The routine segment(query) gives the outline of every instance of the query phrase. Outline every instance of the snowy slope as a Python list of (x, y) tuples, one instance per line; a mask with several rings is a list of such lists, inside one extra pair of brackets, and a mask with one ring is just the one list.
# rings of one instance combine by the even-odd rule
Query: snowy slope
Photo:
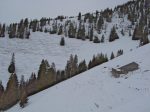
[(51, 17), (53, 18), (59, 16), (57, 15), (73, 16), (78, 15), (79, 12), (85, 13), (90, 12), (98, 10), (106, 9), (107, 7), (112, 8), (114, 8), (116, 5), (124, 3), (130, 0), (113, 0), (113, 3), (112, 0), (87, 0), (65, 0), (1, 0), (0, 3), (0, 22), (3, 23), (3, 22), (8, 23), (21, 21), (19, 20), (23, 18), (28, 18), (32, 19), (44, 17)]
[[(126, 54), (106, 63), (86, 72), (79, 75), (75, 77), (46, 90), (29, 98), (29, 105), (23, 109), (21, 109), (18, 104), (7, 112), (14, 112), (18, 111), (23, 112), (39, 112), (43, 111), (45, 112), (49, 111), (58, 112), (110, 112), (149, 112), (150, 110), (150, 82), (150, 63), (149, 59), (150, 55), (150, 44), (139, 48), (131, 52), (126, 53)], [(122, 66), (129, 63), (134, 61), (140, 65), (140, 69), (120, 78), (115, 78), (111, 77), (110, 71), (112, 67), (114, 68), (117, 66)]]
[(28, 40), (14, 39), (10, 39), (6, 36), (5, 38), (0, 38), (0, 78), (5, 86), (7, 82), (10, 75), (8, 72), (8, 67), (10, 63), (11, 59), (11, 56), (13, 52), (15, 53), (16, 71), (16, 72), (20, 80), (21, 75), (24, 75), (27, 80), (30, 76), (32, 72), (33, 72), (37, 73), (39, 68), (40, 62), (41, 64), (42, 59), (47, 59), (50, 63), (54, 62), (56, 64), (56, 68), (59, 69), (64, 69), (67, 62), (71, 54), (77, 54), (80, 61), (84, 59), (86, 59), (87, 63), (91, 60), (94, 54), (96, 55), (101, 52), (105, 54), (105, 53), (110, 57), (112, 51), (116, 54), (119, 49), (123, 49), (124, 53), (129, 52), (130, 52), (130, 49), (136, 49), (136, 48), (139, 44), (140, 43), (136, 41), (132, 41), (131, 38), (127, 37), (120, 37), (122, 38), (111, 43), (106, 42), (106, 43), (95, 44), (91, 42), (87, 41), (83, 41), (75, 39), (65, 38), (66, 44), (63, 48), (59, 45), (61, 37), (56, 35), (52, 35), (38, 32), (35, 33), (32, 33), (30, 39)]

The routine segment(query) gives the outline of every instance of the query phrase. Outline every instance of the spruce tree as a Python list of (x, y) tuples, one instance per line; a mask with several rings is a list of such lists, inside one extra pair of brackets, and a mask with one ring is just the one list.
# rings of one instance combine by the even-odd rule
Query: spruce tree
[(63, 28), (62, 24), (59, 28), (58, 35), (62, 35), (63, 33)]
[(60, 46), (65, 46), (65, 41), (64, 37), (62, 37), (60, 42)]
[(11, 62), (8, 68), (8, 72), (11, 73), (15, 73), (15, 56), (13, 52)]
[(105, 36), (103, 34), (101, 38), (101, 43), (104, 43)]
[(69, 26), (68, 35), (69, 38), (75, 38), (76, 33), (76, 29), (73, 24), (72, 21)]
[(82, 16), (80, 11), (79, 13), (78, 18), (79, 22), (81, 20), (81, 16)]
[(4, 91), (4, 88), (2, 84), (2, 81), (0, 81), (0, 97), (1, 97)]
[(119, 39), (119, 37), (116, 31), (115, 27), (114, 26), (111, 30), (111, 32), (109, 38), (109, 42), (111, 42), (117, 39)]
[(71, 65), (70, 60), (68, 60), (65, 68), (65, 79), (72, 77), (71, 76)]
[(19, 102), (20, 106), (20, 107), (24, 108), (25, 106), (28, 102), (28, 100), (27, 96), (28, 98), (27, 93), (25, 89), (21, 95), (20, 100), (20, 104)]
[(78, 74), (79, 74), (86, 71), (88, 67), (87, 68), (86, 61), (84, 59), (83, 61), (79, 63), (78, 70)]
[(111, 60), (115, 58), (113, 51), (111, 54), (110, 60), (111, 58)]
[(103, 18), (104, 17), (100, 16), (97, 24), (97, 30), (99, 34), (102, 29), (104, 22)]
[(4, 101), (7, 105), (11, 105), (17, 103), (17, 102), (19, 98), (19, 92), (18, 83), (18, 79), (16, 74), (11, 74), (8, 82), (7, 85), (5, 93), (6, 97), (5, 95), (5, 101)]
[(89, 38), (90, 36), (90, 41), (93, 41), (93, 26), (90, 30), (90, 35)]
[(5, 37), (5, 30), (6, 28), (4, 23), (1, 30), (1, 37)]
[(38, 75), (37, 79), (39, 80), (43, 78), (44, 78), (46, 71), (46, 65), (44, 60), (42, 60), (42, 61), (39, 68)]

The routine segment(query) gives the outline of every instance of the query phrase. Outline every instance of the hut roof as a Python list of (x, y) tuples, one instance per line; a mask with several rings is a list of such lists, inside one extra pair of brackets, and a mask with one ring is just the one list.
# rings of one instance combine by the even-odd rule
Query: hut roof
[(127, 71), (127, 72), (134, 71), (138, 69), (139, 69), (139, 65), (137, 63), (133, 62), (131, 63), (130, 63), (126, 65), (119, 68), (120, 70)]

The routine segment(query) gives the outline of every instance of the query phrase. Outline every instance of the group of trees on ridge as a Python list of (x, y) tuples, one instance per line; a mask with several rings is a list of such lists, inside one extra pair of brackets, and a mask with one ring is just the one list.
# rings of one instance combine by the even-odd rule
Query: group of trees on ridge
[[(90, 69), (94, 67), (104, 63), (108, 61), (109, 60), (106, 54), (105, 55), (101, 53), (95, 56), (94, 54), (92, 61), (91, 59), (87, 65), (85, 60), (78, 62), (78, 58), (77, 55), (73, 56), (74, 55), (70, 55), (70, 59), (67, 62), (66, 66), (64, 70), (57, 70), (55, 67), (55, 63), (53, 63), (50, 65), (47, 60), (42, 60), (39, 69), (38, 74), (32, 73), (29, 79), (27, 80), (24, 79), (24, 76), (22, 76), (20, 81), (18, 81), (17, 75), (14, 69), (10, 71), (9, 69), (12, 65), (12, 63), (15, 69), (15, 55), (13, 52), (11, 62), (8, 68), (8, 72), (10, 72), (11, 74), (9, 80), (8, 80), (6, 88), (4, 88), (1, 81), (0, 82), (0, 110), (4, 110), (8, 109), (18, 102), (19, 101), (22, 108), (25, 106), (28, 101), (28, 96), (35, 94), (58, 83), (72, 77), (77, 75)], [(123, 50), (118, 50), (117, 55), (118, 56), (122, 55), (123, 54)], [(112, 54), (110, 58), (111, 59), (115, 58), (114, 54), (112, 58)]]
[[(87, 39), (96, 43), (104, 42), (104, 34), (101, 39), (94, 35), (94, 31), (100, 34), (102, 33), (102, 30), (105, 30), (104, 25), (105, 22), (111, 23), (114, 11), (118, 12), (119, 18), (123, 18), (123, 17), (127, 16), (129, 21), (132, 23), (129, 31), (129, 35), (132, 36), (132, 40), (140, 40), (140, 45), (144, 45), (149, 43), (148, 35), (150, 34), (150, 13), (149, 8), (145, 7), (145, 0), (138, 0), (136, 1), (130, 1), (125, 4), (118, 6), (113, 10), (109, 9), (99, 12), (97, 11), (93, 14), (88, 13), (84, 15), (78, 14), (78, 25), (76, 21), (67, 20), (64, 24), (58, 23), (58, 20), (63, 21), (67, 17), (60, 16), (54, 19), (47, 18), (43, 18), (40, 20), (33, 20), (29, 22), (29, 19), (22, 20), (18, 23), (13, 23), (8, 26), (0, 24), (0, 37), (5, 37), (5, 33), (8, 32), (10, 38), (17, 38), (24, 39), (24, 38), (28, 39), (31, 31), (34, 32), (38, 31), (53, 34), (64, 35), (70, 38), (75, 38), (84, 40)], [(50, 65), (47, 60), (42, 60), (41, 64), (39, 68), (38, 74), (32, 73), (29, 79), (27, 80), (24, 79), (24, 76), (22, 76), (21, 81), (18, 81), (17, 75), (15, 72), (15, 65), (14, 56), (12, 56), (12, 60), (8, 69), (11, 74), (7, 84), (6, 88), (4, 88), (0, 80), (0, 110), (5, 110), (9, 108), (15, 104), (20, 100), (20, 107), (24, 107), (28, 100), (27, 97), (41, 91), (58, 83), (62, 81), (72, 77), (103, 63), (109, 61), (107, 55), (101, 53), (96, 56), (93, 56), (93, 58), (87, 65), (85, 60), (78, 62), (78, 57), (71, 55), (69, 60), (67, 62), (66, 66), (64, 70), (56, 70), (54, 62)], [(117, 29), (114, 25), (110, 32), (109, 41), (111, 42), (119, 38), (117, 33)], [(123, 54), (123, 50), (119, 50), (116, 55), (119, 56)], [(115, 57), (114, 53), (112, 52), (110, 59), (114, 59)], [(63, 37), (61, 43), (59, 44), (63, 46), (65, 43)], [(86, 23), (89, 22), (88, 31), (86, 29)], [(48, 24), (52, 25), (49, 30), (46, 26)], [(122, 35), (124, 35), (124, 31), (122, 29)], [(133, 27), (133, 36), (131, 33)]]
[[(149, 43), (148, 35), (150, 34), (149, 28), (150, 30), (150, 13), (149, 8), (144, 5), (146, 4), (145, 0), (138, 0), (136, 1), (130, 1), (122, 5), (118, 6), (113, 10), (108, 8), (102, 11), (97, 11), (94, 13), (87, 13), (82, 15), (80, 12), (78, 16), (77, 17), (77, 21), (73, 19), (68, 19), (68, 17), (61, 16), (57, 16), (59, 17), (53, 19), (49, 18), (42, 18), (39, 20), (36, 19), (28, 21), (30, 20), (28, 18), (24, 19), (21, 20), (20, 23), (14, 23), (7, 26), (4, 24), (0, 24), (0, 37), (5, 37), (5, 33), (8, 32), (10, 38), (22, 38), (20, 39), (26, 38), (28, 39), (31, 31), (33, 32), (37, 32), (37, 31), (46, 33), (62, 35), (66, 37), (73, 38), (81, 39), (83, 40), (88, 39), (93, 42), (96, 43), (104, 42), (105, 38), (106, 29), (107, 29), (106, 23), (111, 23), (112, 21), (113, 15), (117, 13), (119, 18), (123, 18), (127, 17), (127, 18), (131, 23), (131, 28), (129, 28), (129, 35), (132, 36), (132, 40), (140, 40), (140, 45), (144, 45), (148, 43)], [(109, 42), (111, 42), (119, 38), (118, 33), (117, 35), (118, 30), (116, 26), (114, 25), (111, 30), (110, 35), (108, 38)], [(99, 37), (93, 32), (96, 32), (101, 35), (103, 36)], [(122, 28), (121, 34), (123, 35), (125, 34), (123, 29)], [(76, 18), (74, 17), (69, 17), (72, 18)], [(132, 34), (133, 31), (133, 36)]]

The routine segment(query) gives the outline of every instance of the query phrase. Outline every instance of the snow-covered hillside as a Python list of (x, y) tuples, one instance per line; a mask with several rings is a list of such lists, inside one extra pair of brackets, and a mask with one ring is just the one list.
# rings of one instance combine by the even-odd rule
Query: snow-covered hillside
[[(149, 112), (150, 110), (149, 104), (150, 104), (150, 67), (149, 56), (150, 58), (150, 44), (149, 44), (135, 50), (131, 52), (126, 53), (126, 54), (106, 63), (86, 72), (73, 78), (59, 84), (38, 94), (33, 96), (29, 98), (29, 104), (23, 110), (17, 105), (7, 112), (14, 112), (18, 111), (23, 112), (39, 112), (43, 111), (64, 112)], [(118, 66), (122, 66), (134, 61), (139, 64), (140, 69), (120, 78), (116, 78), (112, 77), (110, 72), (112, 67), (115, 68)]]
[(9, 39), (8, 37), (4, 38), (0, 38), (0, 63), (0, 81), (1, 79), (3, 83), (5, 86), (7, 82), (10, 75), (8, 72), (8, 67), (11, 61), (11, 57), (13, 52), (15, 53), (16, 71), (20, 81), (21, 74), (22, 76), (23, 74), (27, 80), (30, 76), (32, 72), (33, 72), (37, 73), (39, 68), (40, 62), (41, 64), (42, 59), (47, 59), (50, 63), (54, 62), (56, 64), (56, 68), (59, 69), (64, 69), (67, 62), (71, 54), (77, 54), (79, 59), (79, 61), (86, 59), (88, 63), (92, 58), (94, 54), (96, 55), (101, 52), (105, 54), (105, 53), (110, 57), (112, 50), (115, 54), (120, 49), (124, 49), (124, 53), (129, 52), (130, 52), (130, 49), (137, 49), (135, 48), (139, 45), (139, 41), (132, 41), (131, 38), (126, 37), (122, 37), (122, 38), (111, 43), (108, 42), (99, 44), (95, 44), (91, 42), (87, 41), (83, 41), (75, 39), (65, 38), (66, 44), (63, 48), (59, 45), (61, 37), (61, 36), (46, 34), (47, 33), (42, 33), (36, 32), (38, 33), (33, 33), (31, 34), (31, 38), (29, 40), (13, 39)]
[[(6, 110), (9, 112), (14, 112), (18, 111), (25, 112), (39, 112), (43, 111), (64, 112), (130, 112), (134, 111), (139, 112), (149, 112), (150, 95), (150, 63), (149, 59), (150, 55), (150, 46), (149, 42), (150, 36), (150, 5), (148, 0), (128, 1), (130, 0), (115, 0), (112, 4), (112, 0), (91, 0), (87, 1), (57, 0), (43, 0), (42, 2), (39, 0), (16, 0), (10, 1), (6, 0), (0, 2), (0, 110)], [(114, 78), (111, 73), (112, 68), (118, 68), (132, 62), (135, 62), (139, 64), (139, 69), (118, 78)], [(17, 103), (21, 101), (20, 106), (23, 107), (27, 96), (30, 96), (28, 104), (25, 108), (20, 108)], [(64, 39), (64, 45), (60, 45), (60, 41)], [(101, 64), (106, 61), (108, 63)]]
[[(100, 40), (103, 34), (105, 37), (105, 41), (104, 43), (94, 44), (95, 43), (88, 41), (90, 40), (83, 41), (75, 39), (72, 39), (67, 37), (65, 38), (66, 44), (63, 48), (59, 45), (61, 37), (61, 36), (49, 34), (50, 33), (37, 32), (33, 33), (31, 30), (31, 34), (30, 39), (9, 39), (8, 33), (4, 38), (0, 38), (0, 63), (0, 80), (2, 80), (4, 86), (6, 86), (6, 84), (10, 75), (8, 72), (8, 67), (10, 63), (12, 53), (15, 53), (16, 69), (17, 76), (19, 77), (19, 81), (22, 75), (24, 75), (27, 80), (33, 71), (34, 72), (37, 73), (42, 59), (47, 59), (50, 63), (54, 62), (56, 64), (56, 68), (59, 69), (64, 69), (67, 62), (71, 54), (77, 55), (79, 60), (80, 61), (86, 59), (87, 63), (92, 59), (93, 55), (97, 55), (99, 53), (107, 54), (107, 55), (109, 59), (112, 52), (114, 52), (116, 56), (116, 54), (118, 50), (122, 49), (125, 53), (130, 52), (131, 48), (133, 50), (137, 48), (139, 45), (139, 41), (132, 41), (132, 37), (130, 36), (129, 38), (129, 30), (128, 26), (130, 26), (131, 22), (127, 19), (127, 15), (123, 18), (119, 18), (117, 12), (114, 12), (111, 23), (105, 21), (104, 27), (105, 25), (106, 29), (107, 30), (102, 30), (101, 34), (98, 34), (97, 31), (94, 31), (94, 36), (98, 36)], [(110, 33), (113, 26), (117, 26), (118, 27), (117, 32), (120, 39), (116, 40), (113, 42), (108, 42)], [(79, 21), (75, 18), (67, 18), (62, 23), (59, 19), (57, 24), (65, 24), (66, 21), (69, 20), (76, 23), (78, 25), (79, 25)], [(44, 30), (45, 26), (49, 31), (53, 25), (53, 21), (43, 27)], [(86, 35), (88, 32), (89, 25), (87, 22), (85, 25), (86, 31)], [(125, 34), (126, 35), (122, 36), (121, 31), (123, 29)], [(132, 32), (133, 34), (133, 30), (131, 30)]]
[(114, 0), (112, 3), (112, 0), (87, 0), (89, 1), (82, 0), (84, 1), (78, 0), (39, 0), (1, 0), (0, 3), (0, 23), (6, 22), (5, 23), (19, 22), (21, 19), (26, 18), (34, 19), (36, 18), (40, 19), (42, 17), (51, 17), (53, 18), (59, 16), (57, 15), (73, 16), (77, 15), (80, 12), (84, 13), (91, 12), (96, 12), (94, 11), (99, 10), (106, 9), (107, 7), (112, 8), (114, 8), (116, 5), (124, 3), (130, 0)]

